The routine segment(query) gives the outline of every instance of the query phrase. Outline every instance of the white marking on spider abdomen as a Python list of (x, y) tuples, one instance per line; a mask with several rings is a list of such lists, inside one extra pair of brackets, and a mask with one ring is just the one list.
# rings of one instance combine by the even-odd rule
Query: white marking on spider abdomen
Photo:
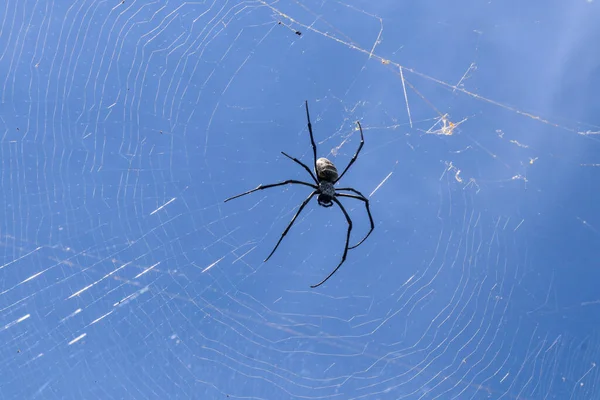
[(325, 195), (326, 197), (333, 198), (335, 197), (335, 190), (333, 184), (333, 183), (326, 181), (321, 181), (319, 184), (319, 189), (321, 194)]
[(320, 181), (335, 182), (338, 177), (338, 172), (336, 168), (332, 162), (326, 158), (319, 158), (316, 162), (316, 170), (317, 176)]

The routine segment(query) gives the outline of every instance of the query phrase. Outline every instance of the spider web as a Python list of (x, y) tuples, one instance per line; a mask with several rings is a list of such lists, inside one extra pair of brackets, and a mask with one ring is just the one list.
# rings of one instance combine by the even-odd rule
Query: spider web
[[(109, 1), (36, 2), (8, 0), (0, 12), (0, 193), (3, 211), (0, 218), (0, 272), (1, 398), (99, 398), (408, 399), (593, 399), (599, 397), (597, 310), (598, 205), (598, 55), (589, 49), (598, 35), (598, 5), (593, 2), (476, 3), (467, 1), (402, 3), (258, 1), (237, 2)], [(308, 99), (318, 151), (343, 168), (359, 146), (355, 120), (362, 121), (365, 149), (341, 183), (369, 196), (377, 228), (323, 287), (309, 290), (339, 263), (347, 223), (340, 210), (309, 204), (268, 264), (262, 262), (308, 192), (302, 187), (270, 189), (224, 204), (225, 198), (265, 183), (310, 177), (279, 152), (285, 151), (311, 165), (312, 156), (303, 106)], [(368, 231), (363, 203), (342, 199), (353, 220), (353, 243)]]

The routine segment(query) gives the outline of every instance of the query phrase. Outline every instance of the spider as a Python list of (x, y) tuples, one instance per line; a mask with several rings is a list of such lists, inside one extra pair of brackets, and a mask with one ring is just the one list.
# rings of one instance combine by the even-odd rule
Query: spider
[[(349, 169), (356, 160), (364, 144), (363, 132), (359, 120), (356, 123), (360, 131), (361, 140), (358, 149), (343, 172), (339, 174), (334, 164), (326, 158), (317, 158), (317, 148), (314, 140), (307, 100), (305, 106), (309, 132), (313, 151), (314, 167), (314, 174), (308, 166), (299, 160), (283, 152), (282, 154), (298, 164), (308, 172), (314, 183), (310, 183), (291, 179), (274, 184), (260, 185), (256, 188), (229, 198), (225, 202), (247, 195), (256, 191), (289, 184), (295, 184), (307, 186), (314, 189), (311, 193), (301, 204), (298, 210), (280, 237), (274, 248), (264, 262), (268, 261), (274, 253), (302, 211), (311, 199), (316, 195), (319, 206), (331, 207), (334, 203), (338, 205), (346, 218), (348, 226), (344, 251), (340, 262), (337, 266), (327, 277), (317, 284), (310, 287), (315, 288), (325, 283), (330, 277), (334, 275), (344, 262), (349, 249), (354, 249), (364, 242), (374, 229), (374, 224), (369, 205), (369, 201), (363, 194), (351, 187), (339, 188), (334, 187)], [(352, 228), (352, 220), (340, 201), (338, 197), (352, 198), (364, 202), (370, 222), (370, 230), (362, 240), (353, 246), (349, 246), (350, 235)], [(340, 193), (340, 191), (347, 191), (355, 194)]]

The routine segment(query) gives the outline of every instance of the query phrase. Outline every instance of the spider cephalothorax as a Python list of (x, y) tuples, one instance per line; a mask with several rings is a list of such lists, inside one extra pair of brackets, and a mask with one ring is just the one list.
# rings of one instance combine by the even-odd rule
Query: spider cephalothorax
[[(302, 203), (294, 216), (282, 234), (276, 245), (265, 261), (269, 259), (274, 253), (283, 239), (290, 229), (301, 212), (311, 199), (316, 195), (318, 204), (324, 207), (331, 207), (335, 203), (340, 207), (348, 223), (345, 248), (340, 263), (328, 276), (319, 283), (310, 287), (314, 288), (320, 286), (328, 280), (341, 266), (345, 260), (349, 249), (355, 248), (364, 242), (374, 229), (374, 225), (369, 206), (369, 200), (358, 191), (352, 188), (335, 188), (335, 186), (356, 160), (364, 144), (363, 132), (359, 121), (356, 122), (360, 132), (361, 140), (358, 149), (342, 173), (338, 175), (335, 165), (326, 158), (317, 158), (317, 150), (313, 135), (307, 102), (305, 102), (308, 126), (313, 151), (314, 169), (314, 174), (307, 165), (283, 152), (281, 153), (301, 166), (309, 173), (314, 183), (310, 183), (292, 179), (273, 184), (260, 185), (256, 188), (235, 196), (228, 198), (225, 202), (263, 189), (290, 184), (298, 184), (310, 187), (314, 190)], [(349, 246), (350, 235), (352, 228), (352, 220), (343, 206), (338, 197), (352, 198), (364, 202), (370, 222), (370, 229), (366, 236), (354, 246)], [(341, 191), (347, 191), (355, 194), (339, 193)]]
[(327, 181), (320, 181), (318, 187), (318, 196), (317, 198), (318, 204), (324, 207), (331, 207), (333, 204), (333, 200), (336, 194), (335, 189), (332, 182)]

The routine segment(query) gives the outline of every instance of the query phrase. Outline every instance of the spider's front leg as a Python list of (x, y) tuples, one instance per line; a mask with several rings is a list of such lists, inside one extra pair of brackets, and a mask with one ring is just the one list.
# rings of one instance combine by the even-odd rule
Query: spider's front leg
[(282, 234), (280, 238), (272, 251), (269, 255), (264, 261), (265, 262), (269, 260), (270, 258), (274, 253), (282, 241), (283, 239), (291, 228), (297, 218), (308, 203), (312, 198), (313, 196), (317, 194), (317, 190), (315, 190), (305, 199), (292, 219)]
[(321, 285), (334, 275), (344, 262), (345, 262), (348, 250), (349, 250), (349, 244), (350, 236), (352, 228), (352, 221), (349, 215), (339, 200), (338, 201), (335, 197), (331, 199), (339, 206), (343, 213), (347, 221), (348, 225), (347, 235), (346, 239), (345, 248), (340, 262), (336, 268), (324, 279), (316, 285), (311, 285), (311, 288), (315, 288)]
[(350, 198), (362, 201), (365, 205), (368, 215), (370, 223), (370, 229), (366, 236), (359, 242), (355, 245), (350, 247), (349, 249), (353, 249), (357, 247), (363, 243), (367, 239), (374, 229), (374, 223), (371, 212), (370, 213), (369, 201), (363, 194), (356, 190), (352, 188), (338, 188), (337, 191), (343, 191), (341, 190), (350, 191), (355, 193), (358, 195), (354, 195), (342, 193), (336, 193), (336, 196)]

